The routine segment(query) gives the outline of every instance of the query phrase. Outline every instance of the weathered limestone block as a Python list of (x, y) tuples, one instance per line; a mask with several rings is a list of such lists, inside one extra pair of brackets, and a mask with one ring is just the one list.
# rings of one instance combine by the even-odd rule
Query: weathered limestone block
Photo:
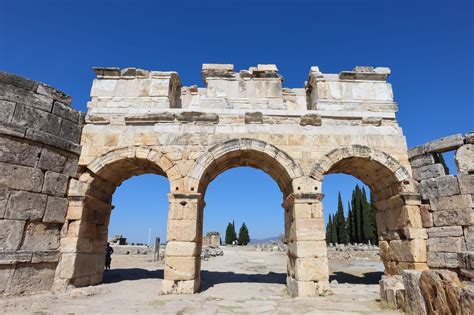
[(430, 205), (425, 204), (421, 204), (420, 207), (420, 213), (422, 222), (422, 226), (425, 228), (428, 228), (433, 226), (433, 219), (432, 214), (430, 211)]
[(422, 228), (403, 228), (402, 231), (402, 235), (407, 239), (428, 239), (428, 235), (426, 229)]
[(426, 306), (425, 302), (420, 286), (420, 282), (421, 272), (413, 270), (404, 270), (402, 273), (403, 283), (404, 289), (405, 287), (407, 305), (406, 309), (416, 314), (427, 314)]
[(207, 113), (192, 111), (188, 111), (190, 112), (182, 112), (177, 115), (177, 120), (181, 122), (194, 122), (213, 123), (218, 123), (219, 121), (219, 116), (213, 113)]
[(409, 160), (412, 167), (413, 168), (417, 168), (429, 165), (431, 165), (435, 164), (435, 159), (433, 154), (426, 154), (422, 155), (415, 156)]
[(458, 134), (454, 135), (435, 140), (425, 144), (426, 152), (431, 153), (440, 153), (454, 150), (458, 148), (464, 144), (463, 138), (461, 134)]
[(182, 220), (169, 220), (167, 227), (167, 240), (170, 241), (198, 242), (201, 238), (201, 232), (199, 228), (199, 224), (198, 220), (194, 219), (184, 219)]
[(437, 178), (427, 179), (421, 181), (419, 186), (420, 192), (422, 199), (427, 200), (437, 197), (448, 196), (459, 194), (460, 192), (459, 186), (456, 177), (452, 175), (448, 175), (444, 176), (441, 176)]
[(53, 105), (53, 108), (52, 113), (58, 116), (68, 120), (75, 123), (81, 123), (81, 114), (69, 106), (62, 103), (63, 102), (55, 101)]
[(17, 250), (21, 243), (24, 229), (25, 225), (25, 221), (19, 220), (12, 220), (4, 219), (0, 221), (0, 250), (5, 251), (10, 250)]
[(246, 112), (244, 118), (245, 125), (246, 124), (262, 124), (263, 122), (263, 116), (261, 112)]
[(300, 121), (300, 125), (305, 126), (309, 125), (312, 126), (321, 126), (322, 122), (321, 117), (321, 115), (315, 114), (307, 114), (303, 116), (302, 116)]
[(291, 241), (289, 244), (289, 252), (291, 256), (302, 258), (315, 257), (320, 257), (327, 256), (327, 246), (325, 240), (315, 241), (301, 241)]
[(26, 166), (34, 167), (37, 163), (39, 154), (41, 150), (41, 147), (30, 143), (25, 143), (20, 141), (13, 137), (0, 137), (0, 162), (15, 164)]
[(25, 190), (35, 192), (40, 192), (43, 184), (43, 173), (38, 169), (17, 165), (10, 164), (0, 163), (0, 172), (2, 175), (0, 178), (0, 187), (9, 187), (10, 189), (21, 190)]
[(11, 278), (13, 274), (14, 270), (8, 265), (0, 265), (0, 294), (3, 294), (9, 287)]
[(290, 241), (294, 240), (299, 241), (306, 241), (323, 240), (325, 239), (324, 224), (324, 219), (295, 219), (292, 223), (290, 229)]
[(287, 290), (290, 296), (295, 297), (313, 297), (325, 294), (330, 291), (329, 281), (317, 281), (319, 282), (311, 281), (299, 281), (291, 277), (287, 277)]
[(64, 279), (70, 279), (93, 275), (104, 269), (104, 257), (103, 253), (99, 255), (97, 254), (73, 253), (63, 253), (61, 259), (59, 272), (59, 276)]
[(28, 264), (18, 264), (15, 268), (8, 290), (5, 292), (8, 294), (21, 294), (29, 292), (36, 292), (50, 290), (52, 286), (56, 267), (56, 263), (50, 263)]
[(165, 266), (164, 271), (166, 280), (192, 280), (199, 277), (201, 258), (198, 256), (188, 256), (190, 257), (182, 256), (165, 256)]
[(462, 194), (474, 194), (474, 175), (457, 174), (457, 180), (458, 180), (461, 193)]
[(199, 279), (189, 280), (177, 280), (179, 281), (163, 279), (162, 283), (161, 294), (192, 294), (198, 291), (200, 283), (200, 279), (198, 278)]
[(469, 226), (463, 227), (464, 232), (464, 236), (466, 241), (467, 250), (470, 251), (474, 251), (474, 226), (470, 225), (472, 226)]
[(294, 271), (294, 275), (296, 280), (301, 281), (327, 281), (329, 276), (327, 257), (323, 256), (321, 257), (293, 258), (290, 258), (290, 263)]
[(437, 211), (433, 212), (433, 220), (435, 226), (468, 226), (474, 224), (474, 211), (470, 207), (465, 209), (451, 210), (447, 210)]
[(405, 298), (405, 289), (402, 280), (402, 276), (396, 275), (398, 276), (390, 276), (392, 277), (383, 276), (379, 283), (380, 292), (381, 300), (385, 302), (389, 305), (395, 308), (404, 308), (406, 303)]
[(427, 259), (426, 254), (426, 240), (420, 239), (415, 239), (413, 240), (393, 240), (389, 242), (389, 246), (393, 252), (394, 257), (399, 261), (404, 262), (426, 262)]
[(45, 211), (47, 196), (42, 194), (26, 192), (27, 191), (17, 191), (15, 192), (11, 192), (8, 202), (5, 217), (6, 218), (22, 220), (41, 220), (43, 217)]
[(444, 175), (445, 175), (444, 169), (442, 165), (440, 164), (433, 164), (431, 165), (427, 165), (419, 167), (414, 167), (413, 170), (413, 176), (415, 180), (420, 181), (425, 179), (438, 177)]
[(199, 256), (201, 251), (201, 245), (195, 242), (187, 242), (173, 241), (169, 241), (166, 245), (166, 256)]
[[(58, 117), (43, 110), (39, 110), (28, 106), (17, 104), (15, 112), (12, 119), (12, 123), (18, 126), (26, 127), (31, 128), (51, 134), (55, 135), (59, 135), (60, 128), (61, 124), (61, 119)], [(51, 104), (52, 107), (52, 101)]]
[(43, 222), (48, 223), (65, 223), (66, 214), (68, 206), (68, 202), (67, 198), (56, 197), (48, 196), (47, 201), (45, 213), (43, 218)]
[(455, 160), (458, 172), (458, 173), (469, 174), (473, 172), (474, 172), (474, 144), (466, 144), (459, 148), (456, 152), (455, 156)]
[(48, 171), (45, 175), (44, 183), (43, 187), (42, 192), (46, 194), (60, 197), (64, 196), (66, 192), (68, 183), (68, 176), (61, 174), (53, 172)]
[(462, 226), (445, 226), (443, 227), (434, 227), (427, 229), (428, 234), (430, 238), (435, 238), (454, 237), (458, 237), (463, 236), (463, 230)]
[(427, 242), (428, 250), (430, 252), (461, 252), (466, 250), (464, 239), (463, 237), (450, 237), (434, 238), (430, 237)]
[(28, 251), (40, 251), (57, 250), (59, 247), (60, 230), (59, 225), (55, 224), (48, 224), (32, 222), (26, 225), (24, 235), (24, 239), (22, 245), (20, 249)]
[(446, 270), (431, 270), (423, 272), (420, 278), (420, 285), (422, 293), (427, 305), (427, 310), (429, 314), (469, 314), (471, 310), (463, 310), (460, 303), (462, 291), (460, 287), (460, 283), (456, 273)]
[(428, 254), (428, 261), (427, 259), (428, 265), (432, 268), (456, 268), (460, 267), (458, 255), (458, 253), (446, 252), (435, 252), (429, 251)]
[(444, 210), (459, 209), (468, 208), (474, 206), (471, 195), (452, 195), (454, 196), (442, 197), (436, 197), (430, 199), (431, 210), (435, 211), (438, 210)]

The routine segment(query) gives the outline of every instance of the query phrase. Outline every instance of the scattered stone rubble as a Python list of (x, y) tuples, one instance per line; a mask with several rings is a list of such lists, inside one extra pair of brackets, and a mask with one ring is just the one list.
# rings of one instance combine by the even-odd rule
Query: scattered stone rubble
[(267, 243), (263, 243), (247, 245), (250, 246), (255, 247), (256, 251), (278, 251), (283, 252), (287, 251), (288, 247), (287, 245), (282, 242), (279, 242), (274, 241)]
[(331, 242), (328, 246), (328, 258), (334, 260), (369, 260), (380, 259), (380, 250), (378, 246), (366, 244), (339, 244), (333, 245)]
[(224, 254), (223, 250), (218, 246), (207, 246), (202, 248), (201, 257), (204, 260), (208, 260), (210, 257), (223, 256)]
[(455, 314), (468, 315), (473, 314), (474, 308), (474, 284), (471, 282), (465, 282), (461, 283), (456, 273), (448, 270), (426, 270), (422, 272), (413, 270), (406, 270), (399, 276), (383, 277), (380, 283), (380, 289), (381, 299), (391, 307), (403, 310), (408, 313), (420, 315), (433, 314)]

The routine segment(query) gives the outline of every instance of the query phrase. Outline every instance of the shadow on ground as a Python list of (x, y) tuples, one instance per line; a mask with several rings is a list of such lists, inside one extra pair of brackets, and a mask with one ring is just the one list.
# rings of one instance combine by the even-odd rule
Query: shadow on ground
[(270, 272), (266, 274), (243, 274), (231, 272), (223, 272), (202, 270), (201, 273), (201, 282), (200, 291), (204, 291), (218, 284), (225, 283), (240, 283), (238, 282), (254, 283), (285, 284), (287, 275), (286, 273), (278, 273)]
[(333, 273), (330, 277), (329, 281), (335, 280), (339, 283), (360, 284), (378, 284), (381, 279), (381, 278), (384, 273), (382, 272), (377, 271), (375, 272), (371, 272), (363, 273), (363, 276), (358, 276), (351, 274), (343, 272), (333, 272)]
[[(201, 283), (200, 290), (204, 291), (218, 284), (225, 283), (240, 283), (238, 282), (254, 283), (285, 284), (287, 275), (284, 273), (278, 273), (270, 272), (266, 274), (243, 274), (231, 272), (223, 272), (202, 270), (201, 273)], [(164, 279), (164, 273), (162, 269), (154, 270), (149, 270), (138, 268), (130, 268), (126, 269), (115, 269), (104, 271), (103, 278), (103, 283), (115, 283), (123, 281), (146, 279)], [(340, 283), (359, 284), (378, 284), (384, 272), (368, 272), (359, 277), (355, 275), (343, 272), (333, 272), (329, 280), (336, 280)]]
[(115, 283), (123, 281), (131, 280), (150, 279), (164, 279), (164, 273), (162, 269), (154, 270), (149, 270), (138, 268), (128, 268), (126, 269), (120, 269), (104, 270), (103, 277), (103, 283)]

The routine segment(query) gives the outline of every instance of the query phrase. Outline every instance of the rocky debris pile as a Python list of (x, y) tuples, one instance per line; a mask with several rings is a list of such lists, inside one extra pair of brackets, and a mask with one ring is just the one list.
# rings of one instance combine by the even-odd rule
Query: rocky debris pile
[(328, 248), (328, 258), (334, 260), (350, 260), (348, 259), (364, 260), (379, 259), (380, 255), (378, 246), (367, 244), (334, 244), (330, 243), (327, 248)]
[(257, 244), (251, 245), (255, 247), (256, 251), (276, 251), (283, 252), (287, 251), (288, 247), (287, 245), (282, 242), (277, 242), (273, 241), (269, 243), (267, 243)]
[(204, 260), (208, 260), (210, 257), (223, 256), (223, 251), (220, 247), (216, 246), (207, 246), (202, 248), (201, 257)]
[(419, 314), (471, 314), (474, 309), (474, 284), (471, 282), (460, 282), (456, 273), (448, 270), (426, 270), (422, 272), (413, 270), (404, 270), (401, 275), (386, 277), (384, 276), (380, 282), (380, 292), (382, 301), (395, 308), (403, 310), (408, 313)]

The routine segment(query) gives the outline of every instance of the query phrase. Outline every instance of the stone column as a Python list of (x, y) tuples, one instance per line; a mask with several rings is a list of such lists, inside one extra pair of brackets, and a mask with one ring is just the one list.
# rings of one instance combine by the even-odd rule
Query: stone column
[(198, 291), (200, 283), (200, 257), (202, 245), (202, 235), (203, 213), (204, 203), (200, 193), (196, 193), (169, 193), (169, 207), (167, 231), (167, 242), (165, 254), (165, 261), (164, 278), (162, 286), (162, 294), (191, 294)]
[(287, 288), (290, 295), (295, 296), (316, 296), (323, 293), (329, 289), (329, 274), (327, 258), (327, 250), (326, 246), (322, 200), (323, 194), (319, 193), (293, 193), (288, 196), (283, 205), (290, 221), (287, 280)]

